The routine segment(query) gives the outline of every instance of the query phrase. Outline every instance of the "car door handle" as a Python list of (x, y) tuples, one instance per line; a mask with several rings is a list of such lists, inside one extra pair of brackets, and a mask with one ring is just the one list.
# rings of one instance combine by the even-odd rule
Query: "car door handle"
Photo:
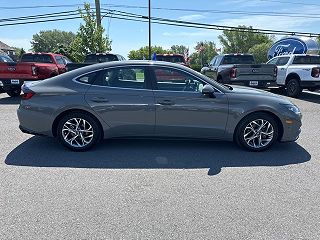
[(163, 101), (159, 101), (157, 102), (161, 105), (174, 105), (175, 103), (173, 101), (169, 100), (161, 100)]
[(101, 103), (106, 102), (110, 101), (109, 100), (103, 97), (93, 97), (91, 100), (94, 102)]

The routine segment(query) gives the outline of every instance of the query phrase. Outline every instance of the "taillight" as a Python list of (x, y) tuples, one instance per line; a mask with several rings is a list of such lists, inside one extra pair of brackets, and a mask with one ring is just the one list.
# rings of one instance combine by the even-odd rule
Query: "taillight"
[(320, 69), (316, 67), (312, 68), (311, 76), (315, 78), (318, 78), (320, 75)]
[(277, 77), (278, 69), (279, 68), (275, 67), (274, 70), (273, 76), (276, 77)]
[(28, 100), (32, 98), (35, 94), (34, 92), (27, 92), (29, 93), (25, 93), (22, 95), (22, 99), (24, 100)]
[(37, 71), (38, 73), (37, 69), (38, 70), (36, 66), (32, 66), (32, 75), (37, 75)]
[(230, 73), (230, 78), (236, 78), (237, 73), (237, 69), (235, 68), (231, 68)]

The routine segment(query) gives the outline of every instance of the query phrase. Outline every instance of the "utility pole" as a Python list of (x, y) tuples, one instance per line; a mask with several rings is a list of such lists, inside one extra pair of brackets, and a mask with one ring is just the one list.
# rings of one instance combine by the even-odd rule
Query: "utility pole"
[(149, 60), (151, 60), (151, 0), (148, 0), (148, 17), (149, 23), (148, 21), (149, 25)]
[(101, 25), (101, 17), (100, 4), (100, 0), (95, 0), (96, 13), (96, 17), (97, 27), (100, 27)]

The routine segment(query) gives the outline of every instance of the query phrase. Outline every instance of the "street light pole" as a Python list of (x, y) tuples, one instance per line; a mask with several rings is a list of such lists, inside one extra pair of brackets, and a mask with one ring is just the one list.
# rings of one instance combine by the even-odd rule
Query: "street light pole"
[(96, 13), (96, 17), (97, 27), (100, 27), (101, 25), (101, 17), (100, 4), (100, 0), (95, 0)]
[(149, 60), (151, 60), (151, 0), (148, 0), (148, 15), (149, 23), (148, 21), (149, 25)]

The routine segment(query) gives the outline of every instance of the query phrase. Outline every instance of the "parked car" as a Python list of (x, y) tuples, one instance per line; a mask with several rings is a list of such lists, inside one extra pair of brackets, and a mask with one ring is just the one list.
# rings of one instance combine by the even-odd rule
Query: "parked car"
[[(14, 62), (8, 55), (0, 54), (0, 63), (10, 62), (10, 63)], [(3, 84), (1, 80), (0, 83), (0, 93), (1, 93), (5, 92), (3, 88)]]
[(159, 61), (164, 61), (169, 62), (176, 63), (186, 66), (190, 67), (186, 60), (184, 56), (185, 55), (179, 54), (156, 54), (156, 60)]
[(125, 61), (126, 59), (122, 56), (118, 54), (106, 53), (93, 53), (95, 54), (90, 54), (86, 55), (84, 63), (71, 63), (67, 64), (67, 71), (72, 71), (72, 70), (80, 68), (86, 66), (98, 63), (116, 61)]
[(42, 80), (48, 78), (53, 77), (65, 72), (66, 70), (65, 66), (70, 60), (66, 57), (62, 55), (58, 54), (46, 53), (27, 53), (22, 55), (21, 59), (18, 63), (14, 62), (6, 62), (0, 63), (0, 82), (2, 83), (4, 91), (10, 96), (19, 96), (21, 92), (21, 88), (22, 84), (26, 81), (33, 81)]
[(228, 84), (234, 84), (247, 86), (259, 88), (266, 88), (276, 86), (277, 69), (276, 65), (260, 64), (256, 64), (253, 55), (249, 54), (222, 54), (214, 57), (208, 66), (202, 68), (200, 72), (207, 76), (221, 83)]
[[(82, 151), (87, 150), (104, 138), (127, 137), (171, 137), (215, 139), (234, 141), (245, 148), (254, 151), (263, 151), (279, 140), (283, 142), (294, 141), (299, 137), (301, 122), (301, 114), (299, 109), (289, 101), (278, 95), (253, 88), (224, 86), (197, 72), (182, 65), (157, 61), (119, 61), (88, 66), (36, 83), (28, 83), (23, 86), (23, 97), (17, 112), (21, 130), (26, 133), (43, 135), (55, 137), (66, 147), (75, 151)], [(135, 72), (131, 77), (124, 77), (126, 72)], [(167, 75), (164, 79), (164, 71)]]
[(286, 88), (287, 95), (291, 97), (298, 97), (301, 93), (303, 89), (307, 89), (313, 91), (320, 89), (320, 55), (295, 54), (293, 55), (284, 55), (273, 58), (266, 63), (271, 64), (276, 64), (278, 68), (277, 84), (282, 87)]

